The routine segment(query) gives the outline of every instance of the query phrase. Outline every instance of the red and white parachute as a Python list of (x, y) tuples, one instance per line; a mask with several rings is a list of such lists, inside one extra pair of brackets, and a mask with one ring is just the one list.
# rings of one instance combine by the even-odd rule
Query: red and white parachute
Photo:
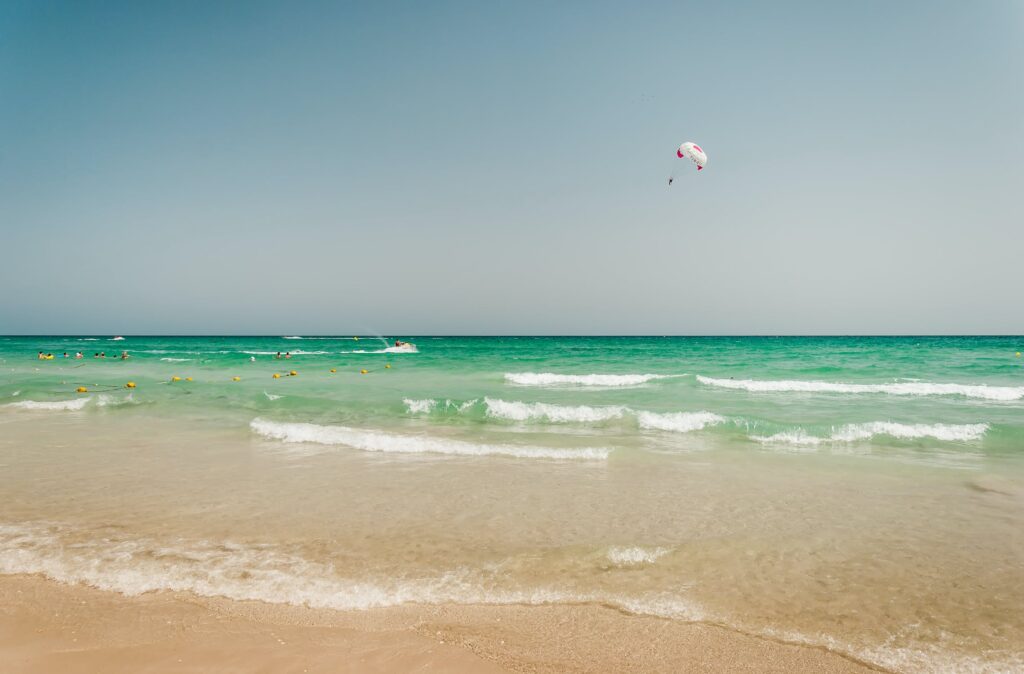
[(702, 170), (706, 164), (707, 160), (707, 156), (701, 147), (692, 142), (684, 142), (679, 147), (676, 153), (678, 158), (682, 159), (684, 158), (689, 159), (695, 163), (698, 171)]
[[(701, 171), (704, 167), (707, 161), (707, 156), (701, 147), (692, 142), (684, 142), (679, 147), (676, 152), (678, 159), (689, 159), (697, 165), (697, 170)], [(673, 168), (667, 184), (672, 185), (675, 178), (678, 168), (677, 164), (673, 161)]]

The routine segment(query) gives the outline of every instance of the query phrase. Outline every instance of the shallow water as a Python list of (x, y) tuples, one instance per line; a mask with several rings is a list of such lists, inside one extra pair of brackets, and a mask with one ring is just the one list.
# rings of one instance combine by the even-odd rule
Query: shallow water
[[(822, 645), (900, 671), (1012, 671), (1024, 662), (1024, 363), (1021, 338), (415, 338), (418, 353), (386, 353), (379, 339), (137, 338), (0, 338), (0, 572), (30, 572), (128, 593), (165, 589), (347, 609), (407, 602), (602, 602), (628, 611), (725, 624), (745, 631)], [(39, 349), (59, 355), (53, 361), (36, 361)], [(110, 357), (124, 348), (133, 356), (125, 362)], [(86, 349), (84, 360), (58, 358)]]

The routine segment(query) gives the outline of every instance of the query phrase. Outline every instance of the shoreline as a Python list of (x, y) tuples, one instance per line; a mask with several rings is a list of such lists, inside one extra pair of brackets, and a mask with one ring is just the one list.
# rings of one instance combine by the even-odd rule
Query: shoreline
[(0, 578), (0, 656), (10, 673), (61, 672), (159, 672), (163, 671), (274, 672), (558, 672), (830, 672), (846, 674), (887, 671), (820, 647), (787, 643), (742, 633), (719, 626), (628, 614), (609, 607), (593, 605), (496, 606), (408, 605), (362, 611), (340, 611), (202, 597), (181, 592), (154, 592), (132, 597), (80, 585), (67, 585), (36, 575), (5, 575)]

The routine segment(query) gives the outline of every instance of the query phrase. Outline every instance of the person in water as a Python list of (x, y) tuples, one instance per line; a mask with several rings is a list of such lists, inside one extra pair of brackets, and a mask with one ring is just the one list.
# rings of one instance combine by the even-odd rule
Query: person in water
[(84, 356), (82, 352), (76, 352), (75, 359), (82, 359)]
[(282, 357), (282, 356), (281, 352), (277, 352), (276, 356), (275, 354), (275, 359), (281, 359)]
[(42, 360), (45, 359), (45, 356), (43, 352), (41, 351), (39, 351), (37, 357), (38, 360)]
[(64, 352), (62, 357), (66, 359), (70, 357), (69, 356), (67, 352)]
[(127, 360), (129, 357), (127, 351), (122, 351), (120, 358), (123, 360)]
[(285, 359), (289, 359), (292, 357), (290, 353), (291, 352), (286, 352), (284, 357)]

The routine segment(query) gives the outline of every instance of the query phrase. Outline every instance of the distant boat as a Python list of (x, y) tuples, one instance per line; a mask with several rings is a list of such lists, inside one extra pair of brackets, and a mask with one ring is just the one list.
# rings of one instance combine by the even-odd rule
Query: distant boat
[(125, 339), (123, 336), (116, 336), (112, 338), (112, 341), (121, 341)]

